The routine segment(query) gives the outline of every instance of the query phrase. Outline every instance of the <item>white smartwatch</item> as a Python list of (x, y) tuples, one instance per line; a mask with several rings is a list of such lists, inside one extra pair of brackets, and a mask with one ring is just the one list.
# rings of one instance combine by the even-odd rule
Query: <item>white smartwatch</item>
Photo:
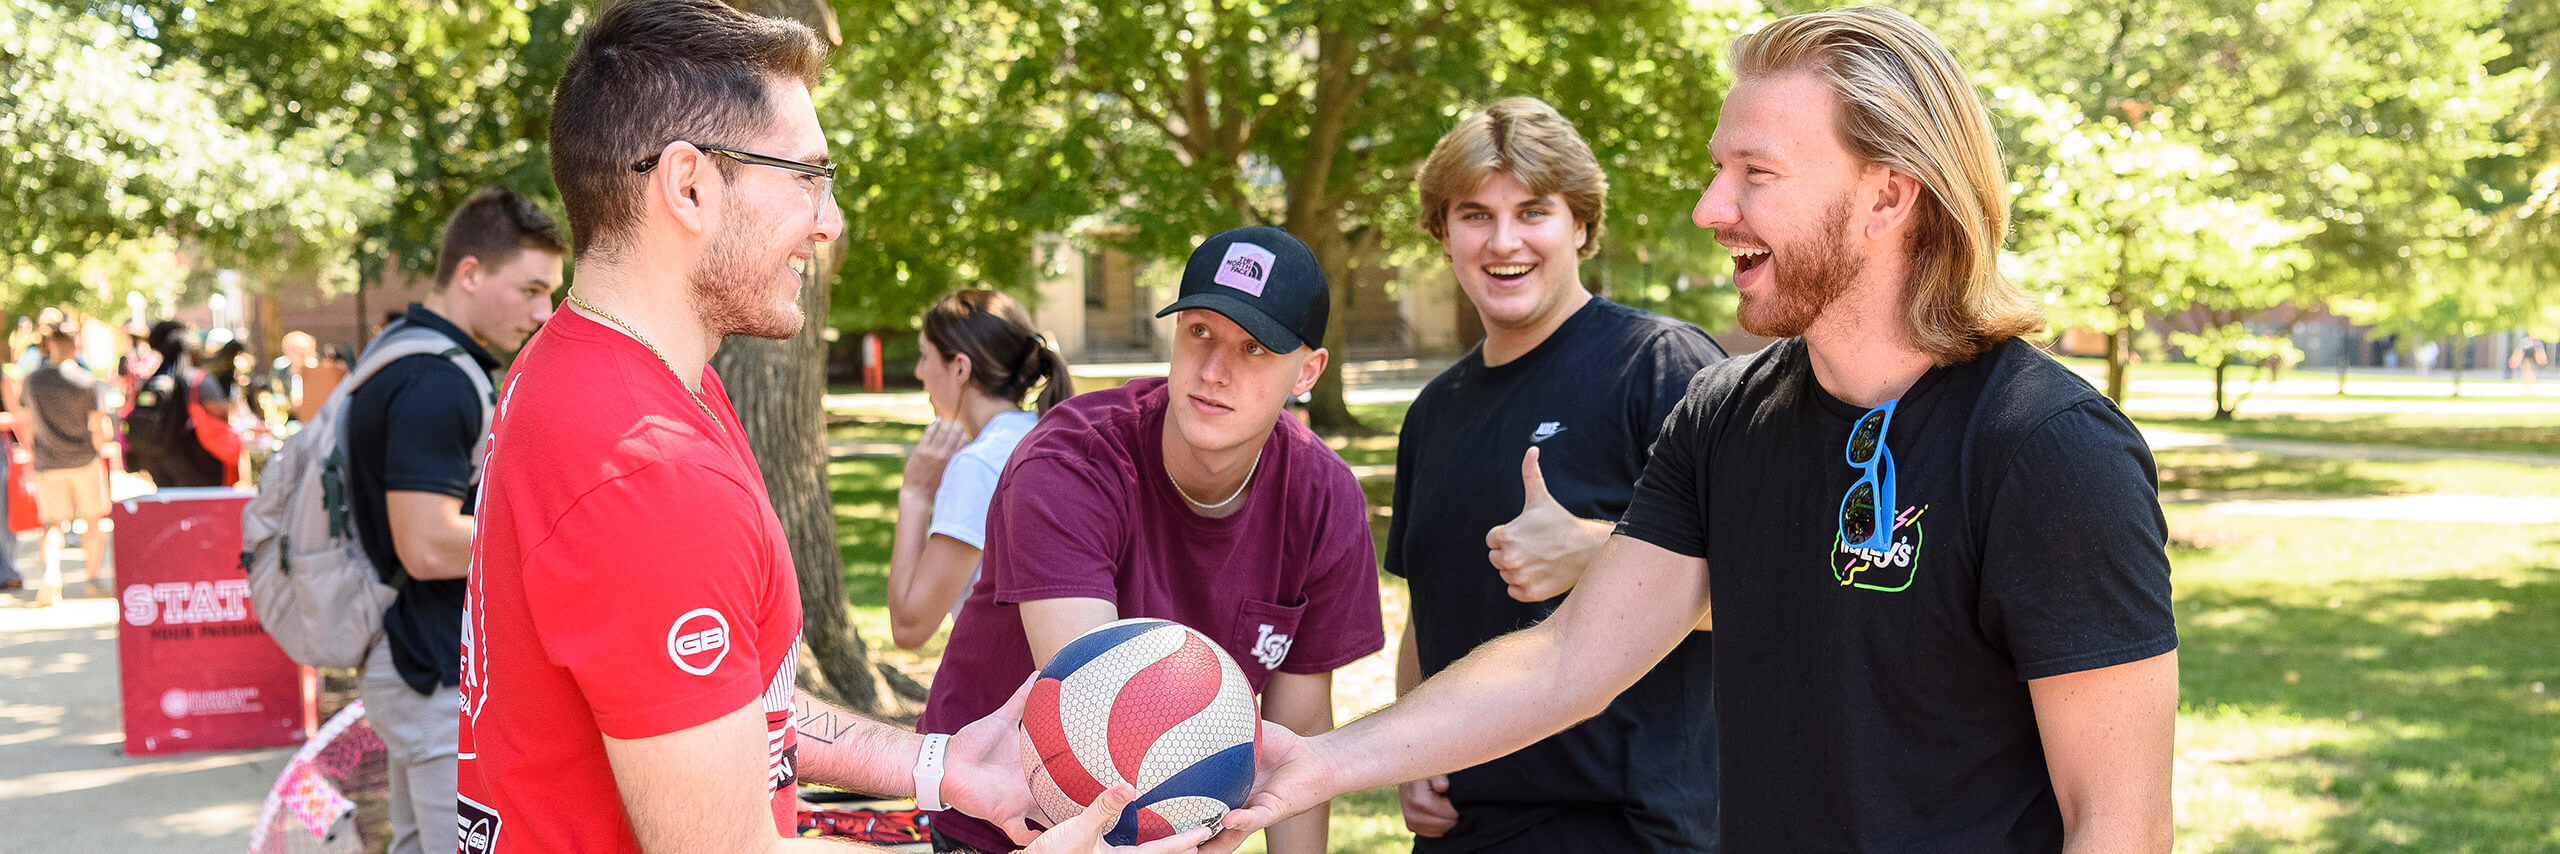
[(938, 811), (948, 808), (941, 798), (941, 785), (945, 772), (945, 757), (950, 734), (926, 734), (914, 768), (915, 797), (919, 810)]

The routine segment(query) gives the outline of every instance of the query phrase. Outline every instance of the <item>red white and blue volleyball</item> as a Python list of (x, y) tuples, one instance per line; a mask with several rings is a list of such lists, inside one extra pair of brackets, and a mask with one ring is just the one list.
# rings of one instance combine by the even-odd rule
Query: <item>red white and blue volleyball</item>
[(1250, 687), (1234, 660), (1203, 634), (1172, 621), (1144, 618), (1120, 620), (1093, 629), (1064, 646), (1039, 673), (1022, 716), (1024, 764), (1035, 803), (1032, 818), (1052, 827), (1075, 816), (1109, 787), (1126, 781), (1138, 794), (1104, 834), (1109, 844), (1132, 845), (1172, 836), (1196, 827), (1217, 827), (1227, 811), (1241, 805), (1251, 790), (1258, 719)]

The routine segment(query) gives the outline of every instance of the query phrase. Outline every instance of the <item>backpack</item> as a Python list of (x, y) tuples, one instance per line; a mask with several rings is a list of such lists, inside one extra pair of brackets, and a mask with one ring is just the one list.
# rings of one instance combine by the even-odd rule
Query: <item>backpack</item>
[(169, 461), (175, 461), (194, 440), (190, 408), (193, 402), (192, 381), (181, 364), (171, 364), (153, 373), (137, 384), (131, 403), (123, 415), (120, 436), (125, 470), (130, 473), (153, 471)]
[(346, 414), (352, 392), (381, 368), (410, 355), (441, 355), (463, 369), (489, 404), (483, 408), (483, 429), (472, 458), (474, 481), (485, 458), (495, 398), (488, 374), (453, 339), (426, 327), (396, 324), (378, 337), (318, 411), (269, 461), (255, 495), (243, 510), (241, 564), (250, 585), (250, 602), (265, 630), (294, 661), (314, 667), (359, 668), (382, 633), (383, 617), (406, 578), (398, 572), (389, 584), (361, 547), (351, 519), (345, 458)]

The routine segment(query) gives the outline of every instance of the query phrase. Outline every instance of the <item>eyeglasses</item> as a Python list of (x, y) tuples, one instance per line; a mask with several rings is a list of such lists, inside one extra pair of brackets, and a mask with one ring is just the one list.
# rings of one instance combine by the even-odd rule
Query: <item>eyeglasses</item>
[(1842, 547), (1851, 550), (1883, 551), (1891, 546), (1891, 519), (1896, 503), (1896, 477), (1893, 460), (1885, 441), (1899, 399), (1888, 401), (1862, 415), (1854, 425), (1845, 448), (1846, 463), (1864, 472), (1843, 497), (1838, 516), (1838, 536)]
[[(815, 164), (728, 148), (687, 142), (700, 151), (723, 156), (743, 164), (776, 168), (816, 178), (816, 186), (811, 188), (812, 216), (822, 216), (825, 206), (833, 202), (832, 185), (836, 170), (834, 165)], [(631, 164), (634, 173), (648, 173), (659, 163), (660, 155), (653, 154)]]

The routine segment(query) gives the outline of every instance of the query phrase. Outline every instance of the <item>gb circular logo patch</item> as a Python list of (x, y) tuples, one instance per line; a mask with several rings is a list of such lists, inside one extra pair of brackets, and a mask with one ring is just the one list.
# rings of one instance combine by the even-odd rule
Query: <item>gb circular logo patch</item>
[(730, 651), (728, 623), (720, 612), (709, 608), (698, 608), (679, 617), (671, 627), (667, 639), (668, 654), (675, 665), (686, 672), (698, 676), (711, 674)]

